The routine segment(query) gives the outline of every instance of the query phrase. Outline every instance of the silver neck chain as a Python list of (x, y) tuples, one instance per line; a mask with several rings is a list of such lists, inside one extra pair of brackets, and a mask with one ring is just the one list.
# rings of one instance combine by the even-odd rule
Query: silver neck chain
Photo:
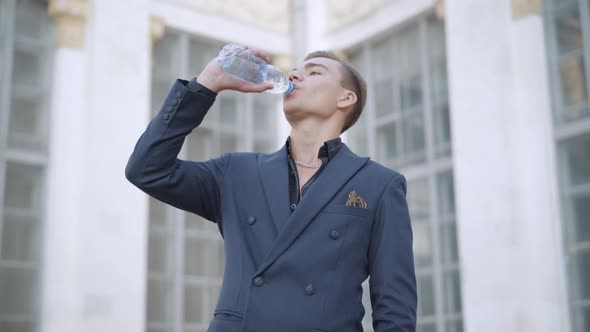
[(295, 160), (293, 161), (297, 164), (296, 165), (306, 168), (316, 168), (316, 169), (321, 167), (322, 165), (321, 161), (320, 163), (311, 165), (312, 164), (307, 164), (303, 162)]

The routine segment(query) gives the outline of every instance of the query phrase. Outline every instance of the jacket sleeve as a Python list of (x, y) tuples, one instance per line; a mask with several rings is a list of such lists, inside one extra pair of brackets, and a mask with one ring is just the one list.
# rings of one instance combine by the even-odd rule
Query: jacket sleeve
[(384, 191), (375, 214), (375, 218), (369, 250), (369, 269), (370, 275), (369, 286), (372, 309), (373, 327), (375, 332), (414, 332), (416, 327), (417, 292), (413, 258), (412, 239), (412, 232), (406, 197), (406, 181), (402, 174), (396, 174), (389, 182)]
[(139, 139), (128, 161), (125, 171), (126, 178), (132, 183), (150, 196), (176, 207), (199, 215), (209, 220), (216, 222), (219, 217), (220, 201), (219, 187), (231, 158), (228, 154), (218, 158), (201, 162), (185, 161), (177, 158), (187, 135), (200, 124), (215, 100), (214, 96), (187, 87), (192, 81), (177, 80), (165, 100), (159, 112), (152, 120), (145, 131)]

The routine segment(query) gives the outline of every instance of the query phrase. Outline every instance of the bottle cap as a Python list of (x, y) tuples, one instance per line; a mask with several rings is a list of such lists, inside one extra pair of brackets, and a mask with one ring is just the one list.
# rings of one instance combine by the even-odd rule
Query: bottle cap
[(284, 93), (284, 94), (288, 94), (292, 92), (295, 88), (294, 84), (290, 81), (287, 83), (289, 83), (289, 87), (287, 89)]

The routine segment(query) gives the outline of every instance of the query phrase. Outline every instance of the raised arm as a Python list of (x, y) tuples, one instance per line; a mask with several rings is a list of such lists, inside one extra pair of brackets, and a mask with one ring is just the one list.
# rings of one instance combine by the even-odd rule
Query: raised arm
[[(125, 169), (126, 178), (141, 190), (159, 200), (181, 209), (195, 213), (211, 221), (218, 221), (220, 201), (219, 188), (226, 170), (231, 160), (231, 155), (227, 154), (219, 158), (198, 162), (181, 160), (177, 158), (187, 135), (201, 123), (212, 105), (218, 92), (225, 90), (234, 90), (244, 92), (261, 92), (273, 87), (269, 84), (252, 85), (221, 70), (215, 58), (210, 61), (198, 77), (190, 82), (179, 80), (175, 82), (159, 111), (139, 139)], [(269, 60), (263, 53), (252, 50), (267, 62)]]

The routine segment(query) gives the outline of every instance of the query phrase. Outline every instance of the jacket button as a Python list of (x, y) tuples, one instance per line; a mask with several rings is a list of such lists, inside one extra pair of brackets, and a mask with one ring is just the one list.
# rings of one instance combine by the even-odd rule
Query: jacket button
[(168, 106), (167, 108), (167, 112), (172, 112), (174, 108), (172, 106)]
[(182, 97), (182, 93), (179, 91), (176, 92), (176, 97), (178, 98)]
[(258, 287), (260, 287), (264, 285), (264, 279), (261, 277), (256, 277), (254, 280), (254, 285)]
[(330, 234), (330, 238), (334, 240), (338, 239), (340, 237), (340, 233), (338, 231), (334, 230), (332, 230)]
[(248, 219), (248, 223), (249, 225), (253, 225), (256, 221), (256, 218), (252, 216), (251, 215)]
[(315, 292), (314, 286), (310, 283), (308, 283), (305, 287), (305, 294), (308, 295), (313, 295)]
[(295, 210), (297, 206), (296, 204), (291, 204), (291, 206), (290, 206), (292, 210)]
[(172, 105), (177, 105), (178, 104), (178, 100), (177, 99), (173, 99), (171, 102)]
[(167, 120), (169, 119), (169, 114), (164, 114), (164, 119)]

